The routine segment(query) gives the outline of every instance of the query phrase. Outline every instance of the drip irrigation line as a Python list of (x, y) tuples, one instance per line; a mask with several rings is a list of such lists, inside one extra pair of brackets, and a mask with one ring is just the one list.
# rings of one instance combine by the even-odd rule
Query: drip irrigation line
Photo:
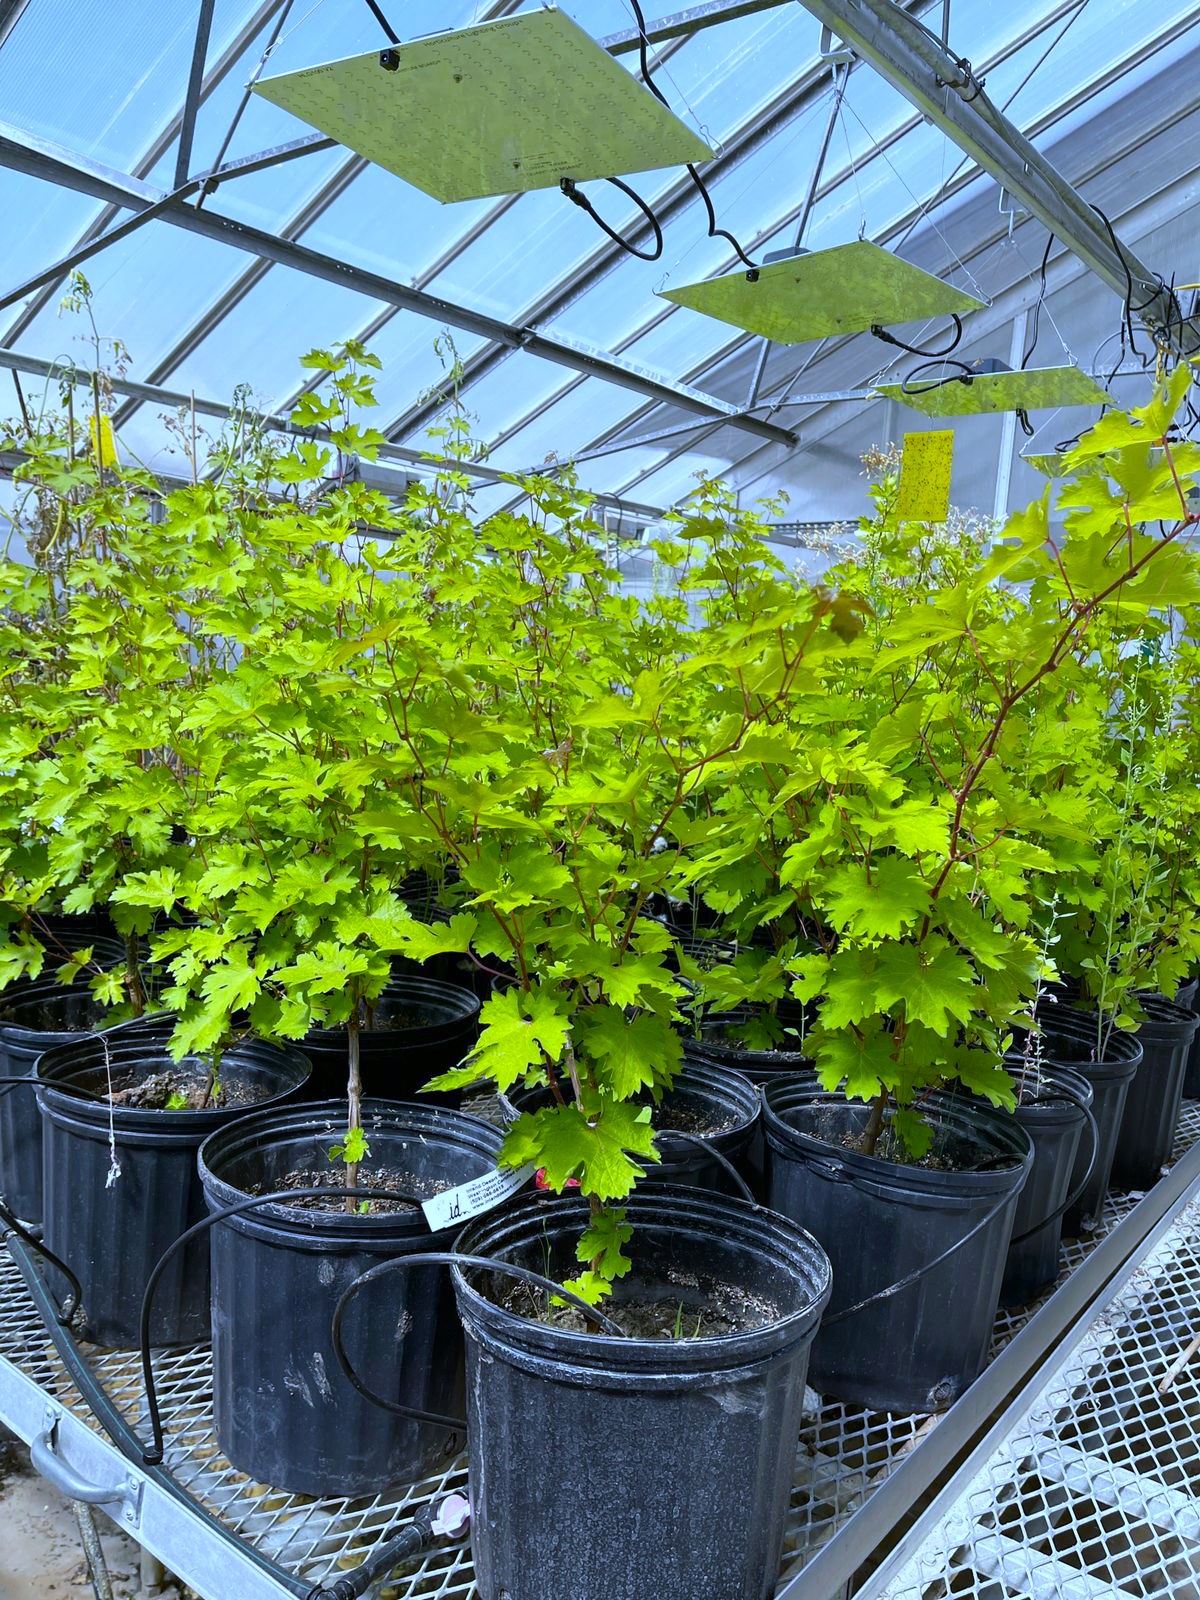
[(67, 1280), (70, 1292), (62, 1307), (56, 1310), (56, 1317), (60, 1326), (67, 1328), (83, 1299), (81, 1283), (71, 1269), (53, 1252), (37, 1238), (18, 1220), (4, 1201), (0, 1198), (0, 1221), (6, 1230), (16, 1235), (20, 1240)]
[(946, 1262), (1000, 1215), (1004, 1208), (1014, 1201), (1014, 1193), (1003, 1194), (1000, 1200), (987, 1211), (982, 1219), (932, 1261), (923, 1264), (899, 1280), (847, 1307), (842, 1308), (832, 1315), (823, 1317), (820, 1326), (822, 1331), (902, 1292)]
[(603, 1327), (604, 1331), (621, 1338), (628, 1337), (620, 1325), (583, 1299), (549, 1278), (531, 1270), (491, 1258), (454, 1252), (422, 1252), (385, 1261), (365, 1272), (344, 1290), (335, 1310), (331, 1330), (331, 1339), (336, 1359), (343, 1374), (362, 1398), (386, 1412), (441, 1427), (453, 1433), (465, 1432), (467, 1425), (465, 1419), (418, 1411), (389, 1400), (369, 1389), (355, 1371), (348, 1358), (342, 1338), (342, 1326), (350, 1303), (367, 1284), (390, 1273), (420, 1266), (470, 1266), (496, 1272), (547, 1290), (554, 1296), (571, 1304)]
[[(271, 1204), (285, 1205), (303, 1198), (419, 1199), (376, 1187), (333, 1187), (324, 1185), (248, 1197), (210, 1214), (175, 1239), (155, 1264), (145, 1287), (139, 1319), (139, 1349), (147, 1412), (151, 1430), (151, 1444), (143, 1448), (143, 1462), (148, 1465), (160, 1465), (164, 1454), (164, 1436), (150, 1346), (150, 1324), (155, 1293), (166, 1268), (187, 1245), (218, 1223)], [(332, 1327), (335, 1355), (349, 1381), (365, 1398), (410, 1420), (461, 1430), (462, 1421), (387, 1402), (367, 1391), (349, 1366), (340, 1342), (340, 1328), (349, 1299), (368, 1281), (385, 1271), (418, 1264), (475, 1265), (535, 1282), (578, 1307), (608, 1332), (623, 1337), (623, 1330), (606, 1315), (551, 1280), (529, 1271), (485, 1258), (422, 1252), (385, 1262), (356, 1279), (339, 1301)]]
[(687, 1142), (702, 1150), (722, 1167), (735, 1183), (741, 1196), (751, 1204), (757, 1206), (759, 1203), (748, 1183), (731, 1160), (715, 1146), (713, 1142), (701, 1135), (688, 1133), (675, 1129), (663, 1131), (662, 1138), (667, 1139), (674, 1138)]
[(146, 1404), (152, 1438), (151, 1446), (143, 1447), (142, 1458), (145, 1465), (160, 1465), (164, 1455), (163, 1429), (152, 1362), (150, 1339), (150, 1323), (155, 1292), (166, 1268), (186, 1246), (217, 1223), (268, 1204), (282, 1204), (305, 1198), (341, 1198), (378, 1199), (417, 1198), (398, 1195), (396, 1191), (364, 1187), (347, 1188), (324, 1186), (278, 1191), (268, 1195), (250, 1197), (209, 1215), (188, 1229), (171, 1243), (155, 1265), (147, 1281), (139, 1317), (139, 1349)]

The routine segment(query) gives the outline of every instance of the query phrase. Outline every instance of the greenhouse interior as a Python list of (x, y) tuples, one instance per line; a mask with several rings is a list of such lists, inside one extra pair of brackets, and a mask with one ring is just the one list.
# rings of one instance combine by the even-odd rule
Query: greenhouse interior
[(1200, 6), (1127, 0), (702, 0), (667, 13), (655, 0), (0, 0), (0, 1308), (0, 1600), (1193, 1600), (1200, 1591), (1200, 635), (1200, 189), (1193, 165)]

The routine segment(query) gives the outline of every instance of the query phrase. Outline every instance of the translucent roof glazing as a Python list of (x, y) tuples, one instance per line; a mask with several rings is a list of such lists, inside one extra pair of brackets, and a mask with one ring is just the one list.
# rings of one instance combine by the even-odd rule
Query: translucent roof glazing
[[(702, 197), (679, 169), (624, 176), (663, 220), (662, 257), (644, 262), (625, 252), (555, 190), (445, 206), (340, 147), (322, 147), (221, 182), (201, 199), (207, 231), (181, 225), (195, 191), (84, 263), (100, 332), (124, 346), (129, 380), (226, 404), (244, 383), (265, 411), (284, 411), (312, 378), (296, 365), (305, 349), (362, 337), (384, 360), (378, 424), (394, 444), (418, 452), (445, 396), (448, 329), (475, 433), (491, 467), (506, 472), (575, 459), (584, 484), (644, 517), (686, 495), (698, 473), (724, 473), (748, 494), (785, 488), (801, 521), (852, 516), (862, 500), (855, 457), (868, 445), (932, 423), (871, 394), (876, 381), (898, 378), (917, 360), (866, 335), (779, 348), (663, 300), (656, 291), (734, 268), (729, 242), (709, 236)], [(1040, 299), (1038, 363), (1073, 359), (1090, 372), (1117, 360), (1123, 298), (1056, 242), (1050, 249), (1044, 295), (1039, 272), (1048, 232), (870, 65), (855, 60), (834, 119), (834, 68), (821, 57), (821, 25), (797, 0), (713, 0), (649, 50), (656, 83), (676, 112), (718, 150), (707, 176), (718, 221), (752, 257), (793, 244), (828, 131), (828, 147), (802, 242), (813, 250), (867, 237), (987, 302), (968, 322), (960, 355), (1019, 356)], [(0, 296), (175, 187), (181, 128), (190, 130), (189, 176), (305, 138), (312, 130), (247, 89), (258, 72), (283, 73), (387, 44), (365, 0), (212, 0), (195, 121), (184, 110), (202, 0), (120, 0), (83, 10), (65, 0), (34, 0), (12, 12), (0, 3), (0, 208)], [(1191, 90), (1200, 56), (1200, 6), (1177, 0), (949, 0), (949, 47), (986, 80), (986, 94), (1165, 280), (1195, 283)], [(960, 420), (954, 497), (998, 510), (1038, 489), (1009, 418)], [(76, 319), (61, 315), (62, 275), (0, 310), (0, 345), (35, 384), (29, 363), (91, 360)], [(536, 7), (530, 0), (384, 0), (393, 24), (406, 39)], [(562, 8), (638, 74), (628, 0), (565, 0)], [(121, 398), (116, 422), (129, 450), (169, 468), (162, 401)], [(644, 246), (649, 235), (638, 208), (616, 189), (596, 183), (585, 188), (606, 221)], [(1033, 417), (1039, 439), (1073, 433), (1087, 414)], [(903, 9), (942, 29), (943, 0), (907, 0)], [(1114, 392), (1134, 401), (1144, 380), (1129, 357)], [(315, 255), (272, 260), (263, 239), (283, 240)], [(513, 490), (481, 483), (480, 510), (503, 505)], [(945, 327), (906, 326), (909, 343), (941, 342)], [(646, 0), (651, 34), (668, 13)]]

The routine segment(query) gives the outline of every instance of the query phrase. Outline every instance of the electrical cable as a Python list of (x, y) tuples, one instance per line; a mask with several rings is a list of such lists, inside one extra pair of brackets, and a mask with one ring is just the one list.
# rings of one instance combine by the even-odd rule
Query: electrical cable
[(1035, 351), (1039, 339), (1041, 310), (1047, 295), (1047, 276), (1050, 253), (1056, 236), (1051, 232), (1048, 237), (1040, 268), (1040, 279), (1039, 292), (1033, 311), (1033, 323), (1031, 339), (1023, 355), (1020, 370), (1025, 371)]
[(950, 314), (955, 330), (952, 340), (943, 350), (931, 350), (910, 344), (889, 332), (879, 324), (872, 325), (870, 332), (874, 337), (907, 353), (925, 357), (930, 364), (952, 354), (960, 345), (963, 335), (963, 323), (961, 317), (956, 314)]
[[(901, 383), (901, 392), (905, 395), (918, 395), (928, 393), (954, 382), (970, 382), (976, 375), (969, 364), (959, 360), (936, 357), (920, 364), (904, 376)], [(960, 369), (955, 373), (919, 387), (913, 387), (913, 382), (921, 373), (938, 366), (951, 366)]]
[[(757, 270), (756, 263), (749, 257), (733, 234), (717, 225), (717, 217), (710, 193), (704, 180), (694, 164), (686, 163), (686, 170), (702, 198), (707, 215), (708, 227), (708, 237), (722, 239), (729, 243), (738, 258), (748, 269)], [(668, 101), (655, 82), (649, 63), (648, 48), (649, 42), (645, 17), (639, 0), (627, 0), (634, 14), (639, 34), (639, 52), (642, 77), (647, 87), (666, 108), (670, 109)]]
[(609, 178), (605, 180), (631, 198), (644, 214), (654, 232), (655, 242), (653, 249), (645, 250), (633, 244), (619, 233), (601, 217), (589, 199), (578, 188), (574, 179), (565, 177), (560, 180), (560, 191), (574, 204), (584, 210), (597, 224), (606, 235), (628, 253), (643, 261), (657, 261), (663, 253), (664, 239), (662, 228), (653, 210), (632, 187), (619, 178)]
[(366, 0), (366, 4), (382, 28), (390, 44), (394, 46), (401, 42), (399, 37), (392, 28), (380, 6), (376, 0)]

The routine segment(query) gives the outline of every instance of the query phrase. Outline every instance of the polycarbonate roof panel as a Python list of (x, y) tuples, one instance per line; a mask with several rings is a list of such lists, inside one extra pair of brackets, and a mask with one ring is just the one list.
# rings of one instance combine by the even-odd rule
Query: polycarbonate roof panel
[[(150, 374), (163, 348), (175, 337), (183, 317), (189, 321), (202, 311), (225, 280), (230, 264), (228, 249), (221, 244), (194, 236), (160, 222), (153, 222), (88, 260), (81, 269), (90, 285), (96, 325), (106, 343), (105, 360), (110, 362), (114, 354), (111, 341), (120, 341), (128, 360), (127, 376), (141, 380)], [(72, 316), (60, 311), (61, 288), (19, 338), (20, 349), (48, 359), (66, 358), (80, 365), (92, 365), (90, 324), (84, 315)], [(232, 390), (227, 372), (217, 393), (218, 398)]]
[[(230, 393), (232, 384), (249, 383), (256, 402), (271, 411), (310, 375), (299, 367), (299, 358), (312, 348), (326, 348), (353, 333), (363, 315), (382, 310), (382, 304), (367, 302), (351, 291), (296, 273), (269, 273), (232, 309), (214, 332), (170, 375), (169, 386), (220, 398)], [(237, 351), (236, 365), (231, 363), (230, 349)]]
[[(6, 292), (19, 286), (42, 267), (62, 257), (97, 213), (97, 204), (87, 197), (11, 170), (0, 168), (0, 217), (20, 221), (20, 226), (0, 226), (0, 289)], [(16, 316), (19, 305), (0, 311), (0, 331)]]
[[(195, 0), (115, 0), (85, 8), (60, 0), (33, 0), (0, 51), (0, 107), (5, 120), (87, 154), (120, 170), (130, 171), (159, 130), (181, 107), (189, 72), (198, 11)], [(217, 0), (210, 38), (210, 57), (216, 59), (253, 9), (243, 0)]]
[[(736, 265), (727, 242), (708, 239), (704, 208), (677, 168), (636, 176), (635, 187), (653, 202), (686, 191), (667, 223), (661, 260), (634, 261), (556, 193), (442, 206), (380, 169), (356, 170), (340, 151), (311, 155), (223, 185), (204, 202), (209, 212), (296, 235), (306, 246), (475, 310), (611, 353), (740, 406), (745, 401), (763, 342), (656, 300), (655, 290), (701, 280)], [(987, 91), (1114, 220), (1176, 184), (1183, 216), (1195, 184), (1186, 98), (1200, 60), (1193, 4), (1131, 0), (952, 0), (949, 43), (988, 78)], [(196, 348), (163, 371), (165, 385), (227, 399), (243, 380), (268, 404), (279, 404), (304, 381), (295, 358), (310, 345), (368, 331), (385, 362), (377, 422), (402, 418), (447, 382), (441, 318), (397, 313), (368, 296), (157, 223), (86, 264), (98, 326), (130, 347), (133, 376), (146, 377), (172, 349)], [(696, 469), (732, 468), (738, 480), (793, 481), (813, 517), (824, 495), (841, 494), (855, 444), (884, 436), (897, 409), (886, 404), (786, 406), (774, 419), (799, 431), (803, 447), (793, 454), (724, 423), (712, 429), (687, 412), (523, 352), (473, 370), (488, 348), (476, 335), (450, 330), (466, 374), (462, 399), (502, 465), (533, 465), (552, 451), (562, 459), (622, 425), (634, 434), (690, 423), (680, 437), (599, 457), (580, 470), (584, 482), (640, 500), (686, 492)], [(853, 71), (804, 243), (820, 250), (866, 237), (997, 307), (972, 315), (962, 350), (1011, 358), (1012, 314), (1035, 303), (1045, 229), (1017, 217), (1011, 240), (991, 180), (972, 179), (962, 154), (865, 65)], [(753, 255), (792, 243), (831, 105), (828, 72), (813, 93), (796, 89), (816, 69), (819, 26), (802, 5), (790, 0), (653, 49), (657, 81), (677, 112), (722, 149), (710, 184), (718, 218)], [(175, 146), (165, 137), (183, 102), (199, 0), (114, 0), (102, 8), (33, 0), (0, 50), (0, 117), (167, 189), (174, 181)], [(217, 0), (207, 66), (230, 65), (207, 89), (197, 120), (192, 170), (254, 153), (302, 132), (293, 119), (245, 89), (258, 67), (273, 76), (385, 44), (365, 0)], [(0, 287), (10, 287), (65, 253), (99, 213), (97, 202), (0, 169), (0, 206), (22, 226), (0, 233)], [(879, 375), (897, 382), (914, 361), (862, 335), (769, 354), (759, 403), (866, 386)], [(1036, 364), (1116, 356), (1120, 298), (1082, 271), (1044, 309)], [(537, 8), (539, 0), (379, 0), (404, 39)], [(58, 318), (59, 287), (17, 344), (35, 354), (85, 356), (75, 324)], [(631, 28), (628, 0), (569, 0), (562, 8), (596, 38)], [(1195, 281), (1194, 226), (1142, 251), (1166, 277)], [(956, 422), (964, 450), (984, 453), (961, 482), (986, 483), (1003, 422)], [(618, 228), (640, 215), (618, 191), (593, 183), (587, 193)], [(787, 96), (797, 102), (747, 154), (741, 135)], [(157, 408), (141, 407), (131, 425), (140, 454), (152, 449)], [(1034, 422), (1050, 443), (1083, 412), (1041, 413)], [(675, 0), (643, 0), (650, 21), (682, 8)], [(944, 319), (914, 331), (913, 342), (942, 343)], [(244, 299), (238, 287), (252, 267), (262, 278)], [(930, 0), (924, 16), (938, 30), (943, 7)], [(1121, 400), (1140, 397), (1123, 377), (1113, 390)], [(262, 54), (280, 17), (283, 24), (265, 65)], [(637, 52), (618, 57), (624, 71), (637, 72)], [(926, 215), (949, 180), (950, 198)]]

